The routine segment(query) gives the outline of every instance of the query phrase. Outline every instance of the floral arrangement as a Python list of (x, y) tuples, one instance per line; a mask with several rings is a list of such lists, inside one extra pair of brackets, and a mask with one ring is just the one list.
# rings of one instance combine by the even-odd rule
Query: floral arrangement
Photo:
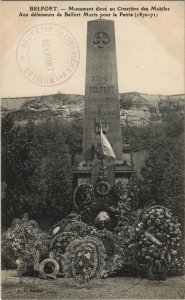
[(88, 224), (92, 225), (93, 223), (94, 218), (96, 214), (97, 208), (97, 200), (95, 197), (94, 189), (92, 185), (88, 184), (80, 184), (76, 189), (74, 193), (74, 204), (78, 212), (80, 212), (81, 217), (82, 221), (84, 221)]
[(2, 241), (2, 252), (4, 253), (8, 252), (13, 260), (15, 261), (18, 266), (20, 273), (26, 273), (29, 267), (33, 267), (36, 269), (38, 268), (39, 260), (46, 255), (47, 255), (49, 247), (50, 239), (51, 237), (40, 229), (36, 221), (28, 219), (28, 214), (24, 214), (21, 219), (14, 219), (11, 226), (3, 236)]
[(83, 222), (79, 221), (75, 222), (72, 222), (67, 225), (64, 229), (64, 232), (72, 232), (79, 236), (80, 237), (86, 236), (90, 231), (91, 230), (91, 226), (90, 226)]
[(63, 256), (66, 250), (66, 249), (71, 242), (80, 237), (84, 237), (88, 235), (91, 231), (92, 230), (92, 226), (86, 224), (86, 223), (79, 221), (70, 221), (63, 229), (63, 231), (60, 230), (53, 238), (50, 248), (50, 255), (49, 253), (50, 258), (55, 259), (58, 263), (60, 267), (60, 273), (63, 274)]
[[(59, 274), (65, 276), (73, 278), (77, 285), (84, 286), (97, 277), (105, 277), (124, 269), (125, 265), (135, 267), (140, 271), (144, 271), (148, 278), (161, 280), (166, 278), (169, 273), (174, 274), (183, 269), (184, 263), (184, 259), (179, 255), (180, 243), (182, 236), (179, 223), (173, 217), (171, 212), (163, 206), (158, 205), (147, 208), (136, 219), (133, 214), (131, 202), (127, 187), (122, 183), (118, 183), (112, 189), (110, 195), (110, 201), (108, 205), (112, 203), (105, 211), (97, 211), (94, 191), (92, 186), (88, 185), (79, 186), (76, 190), (74, 199), (76, 207), (78, 206), (78, 214), (72, 212), (69, 218), (62, 220), (53, 226), (51, 230), (52, 235), (44, 233), (39, 227), (36, 221), (28, 219), (28, 214), (24, 214), (21, 219), (14, 219), (11, 226), (2, 238), (2, 252), (13, 258), (17, 265), (20, 274), (25, 274), (29, 268), (43, 274), (43, 278), (55, 277)], [(53, 270), (51, 274), (46, 274), (45, 267), (52, 266)], [(88, 214), (87, 224), (80, 220), (82, 215), (85, 218)], [(113, 227), (110, 226), (113, 217), (116, 221)], [(113, 203), (113, 195), (115, 200), (114, 206)]]
[(134, 223), (136, 219), (135, 215), (132, 212), (132, 203), (130, 195), (131, 193), (129, 186), (122, 182), (118, 182), (118, 183), (114, 185), (111, 191), (112, 202), (113, 204), (109, 209), (114, 215), (114, 216), (117, 220), (117, 226), (120, 227), (127, 225), (128, 226), (134, 224)]
[(94, 189), (92, 185), (88, 184), (80, 184), (76, 189), (74, 193), (74, 202), (76, 207), (81, 211), (85, 208), (83, 207), (89, 205), (94, 201), (92, 201), (94, 198)]
[(128, 191), (127, 185), (123, 182), (119, 181), (112, 187), (111, 192), (111, 193), (114, 198), (116, 197), (117, 199), (117, 201), (123, 200), (124, 201), (127, 194), (127, 189)]
[(182, 263), (182, 258), (178, 257), (178, 250), (180, 246), (181, 234), (180, 225), (172, 216), (171, 212), (166, 208), (162, 206), (154, 206), (142, 213), (140, 222), (137, 225), (134, 230), (131, 246), (132, 246), (135, 263), (138, 269), (145, 271), (148, 275), (150, 277), (158, 279), (165, 279), (169, 270), (174, 267), (174, 265), (181, 267)]
[(93, 228), (90, 233), (90, 235), (94, 236), (94, 237), (102, 242), (105, 248), (106, 254), (105, 265), (103, 271), (101, 275), (103, 277), (107, 277), (114, 273), (116, 273), (119, 269), (120, 271), (125, 263), (125, 254), (126, 248), (124, 243), (122, 239), (120, 243), (120, 238), (117, 234), (112, 232), (105, 229), (101, 230), (96, 229), (98, 228)]
[(78, 238), (78, 234), (74, 232), (60, 232), (60, 233), (56, 235), (53, 239), (51, 244), (50, 249), (49, 257), (57, 261), (60, 267), (60, 273), (63, 274), (63, 256), (66, 250), (66, 249), (71, 242)]
[(102, 243), (97, 239), (93, 237), (87, 237), (83, 238), (79, 238), (72, 242), (68, 246), (64, 255), (64, 273), (66, 277), (72, 277), (77, 285), (82, 286), (86, 285), (93, 279), (100, 277), (104, 267), (104, 261), (106, 257), (105, 249)]

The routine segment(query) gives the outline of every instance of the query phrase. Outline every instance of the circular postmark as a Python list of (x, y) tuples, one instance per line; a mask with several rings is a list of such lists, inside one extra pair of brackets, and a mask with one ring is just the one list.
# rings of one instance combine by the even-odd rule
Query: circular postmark
[(54, 24), (41, 24), (33, 27), (25, 32), (19, 41), (16, 54), (17, 58), (17, 63), (22, 74), (29, 80), (33, 83), (42, 86), (55, 86), (65, 82), (73, 75), (76, 70), (78, 66), (79, 60), (79, 50), (77, 42), (72, 33), (62, 26)]

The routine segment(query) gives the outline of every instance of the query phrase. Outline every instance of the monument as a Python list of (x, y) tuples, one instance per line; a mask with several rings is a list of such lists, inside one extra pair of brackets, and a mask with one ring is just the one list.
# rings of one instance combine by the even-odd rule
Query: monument
[[(132, 173), (131, 160), (128, 155), (124, 157), (121, 132), (120, 119), (120, 106), (118, 86), (116, 50), (114, 21), (101, 19), (88, 22), (87, 35), (86, 77), (85, 88), (85, 101), (84, 116), (83, 139), (83, 158), (75, 168), (74, 172), (76, 175), (77, 184), (84, 183), (89, 183), (96, 185), (97, 181), (106, 180), (112, 186), (119, 180), (127, 180)], [(107, 147), (108, 152), (101, 153), (103, 147)]]

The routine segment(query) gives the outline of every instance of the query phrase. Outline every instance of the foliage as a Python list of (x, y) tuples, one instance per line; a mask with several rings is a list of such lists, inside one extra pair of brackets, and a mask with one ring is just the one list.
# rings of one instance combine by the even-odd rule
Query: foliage
[(114, 185), (111, 190), (111, 196), (114, 200), (116, 205), (118, 202), (118, 201), (122, 200), (123, 201), (126, 199), (127, 195), (127, 185), (124, 183), (120, 181)]
[(178, 218), (181, 223), (183, 229), (184, 210), (185, 206), (184, 197), (185, 197), (184, 192), (185, 173), (184, 171), (185, 165), (184, 160), (183, 141), (182, 139), (180, 144), (180, 140), (175, 148), (174, 146), (173, 156), (169, 165), (167, 166), (163, 175), (163, 179), (159, 192), (160, 192), (159, 197), (159, 201), (162, 203), (172, 211), (174, 215)]
[(170, 118), (166, 118), (161, 126), (161, 131), (158, 132), (158, 136), (152, 142), (151, 139), (148, 146), (149, 154), (142, 172), (142, 176), (140, 194), (140, 199), (142, 199), (142, 206), (143, 208), (147, 202), (165, 205), (172, 210), (174, 215), (178, 216), (179, 220), (183, 226), (184, 189), (184, 185), (185, 175), (184, 170), (185, 166), (184, 153), (184, 119), (181, 114), (174, 112), (176, 113), (171, 113)]
[[(62, 125), (62, 131), (65, 141), (66, 144), (68, 145), (70, 153), (73, 154), (79, 151), (79, 148), (82, 147), (83, 128), (82, 124), (79, 122), (74, 121), (70, 123), (67, 122)], [(61, 126), (60, 127), (61, 129)]]
[(165, 170), (169, 164), (169, 152), (164, 141), (160, 141), (162, 142), (156, 146), (154, 150), (154, 147), (149, 153), (148, 157), (145, 162), (145, 165), (142, 170), (141, 192), (141, 194), (142, 204), (141, 202), (142, 207), (149, 201), (151, 202), (156, 200), (158, 204), (159, 202), (159, 197), (161, 184), (163, 180), (163, 175), (165, 171)]
[(8, 255), (11, 259), (15, 261), (18, 259), (18, 264), (26, 271), (29, 266), (33, 267), (39, 261), (36, 261), (47, 255), (49, 247), (50, 240), (50, 236), (42, 231), (38, 226), (37, 222), (33, 220), (28, 220), (28, 215), (24, 214), (21, 219), (14, 219), (11, 226), (3, 236), (2, 241), (2, 252), (4, 256)]
[(122, 139), (124, 140), (126, 136), (127, 139), (126, 143), (127, 142), (129, 141), (130, 142), (132, 151), (149, 150), (150, 146), (153, 142), (154, 141), (164, 135), (165, 135), (164, 125), (161, 123), (148, 123), (150, 124), (141, 127), (137, 126), (131, 126), (127, 125), (122, 127)]
[[(185, 166), (184, 151), (184, 135), (185, 123), (184, 112), (176, 110), (172, 110), (163, 116), (163, 122), (157, 123), (151, 122), (149, 125), (141, 127), (134, 127), (127, 126), (122, 128), (123, 137), (127, 136), (131, 145), (132, 151), (144, 150), (148, 150), (148, 156), (145, 161), (145, 165), (142, 170), (141, 174), (142, 176), (137, 183), (131, 186), (136, 186), (136, 192), (131, 201), (133, 204), (133, 199), (137, 199), (140, 208), (150, 207), (151, 205), (158, 204), (164, 205), (169, 208), (178, 219), (181, 224), (183, 236), (184, 236), (184, 190), (185, 174), (184, 170)], [(130, 199), (133, 191), (129, 195)]]
[(141, 184), (141, 180), (137, 175), (134, 171), (131, 177), (128, 182), (127, 189), (127, 193), (129, 200), (130, 198), (131, 211), (137, 210), (140, 206), (141, 199), (140, 198)]
[(165, 114), (164, 119), (164, 124), (165, 130), (168, 136), (175, 138), (180, 136), (184, 133), (185, 123), (184, 113), (182, 110), (181, 112), (175, 111), (170, 111), (172, 112), (168, 112), (168, 114)]
[(71, 165), (68, 148), (64, 140), (62, 132), (58, 123), (50, 121), (37, 124), (30, 122), (24, 126), (14, 126), (8, 129), (5, 121), (2, 129), (3, 135), (2, 164), (2, 179), (6, 186), (5, 192), (2, 201), (2, 217), (4, 226), (10, 225), (12, 218), (17, 217), (26, 211), (29, 211), (31, 217), (37, 220), (41, 224), (47, 223), (49, 225), (69, 212), (72, 206), (71, 195)]
[(97, 203), (95, 196), (94, 189), (92, 185), (88, 184), (80, 184), (76, 189), (74, 195), (74, 202), (77, 209), (80, 212), (82, 221), (84, 221), (88, 224), (92, 225), (94, 221), (94, 219), (96, 215), (97, 207), (96, 203)]

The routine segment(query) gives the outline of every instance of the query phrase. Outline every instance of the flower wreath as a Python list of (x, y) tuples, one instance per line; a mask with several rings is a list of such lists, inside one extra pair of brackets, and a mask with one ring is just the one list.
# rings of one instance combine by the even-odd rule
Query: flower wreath
[[(59, 265), (56, 260), (48, 258), (49, 259), (45, 259), (40, 263), (38, 271), (39, 272), (39, 276), (44, 279), (49, 278), (47, 277), (51, 278), (50, 277), (56, 278), (57, 274), (58, 276), (59, 270)], [(47, 267), (49, 267), (49, 272), (46, 271)]]
[(65, 277), (72, 277), (76, 284), (80, 286), (84, 286), (94, 279), (100, 277), (100, 276), (105, 264), (104, 260), (106, 259), (105, 249), (101, 241), (93, 237), (88, 236), (83, 238), (79, 238), (71, 242), (67, 248), (64, 257), (64, 273)]
[(81, 221), (75, 221), (77, 222), (72, 222), (67, 225), (64, 230), (66, 232), (71, 232), (79, 236), (82, 236), (87, 235), (88, 231), (90, 231), (90, 230), (89, 226), (85, 223)]
[(103, 196), (108, 194), (110, 191), (110, 184), (108, 182), (104, 181), (101, 181), (97, 184), (96, 189), (97, 193)]

